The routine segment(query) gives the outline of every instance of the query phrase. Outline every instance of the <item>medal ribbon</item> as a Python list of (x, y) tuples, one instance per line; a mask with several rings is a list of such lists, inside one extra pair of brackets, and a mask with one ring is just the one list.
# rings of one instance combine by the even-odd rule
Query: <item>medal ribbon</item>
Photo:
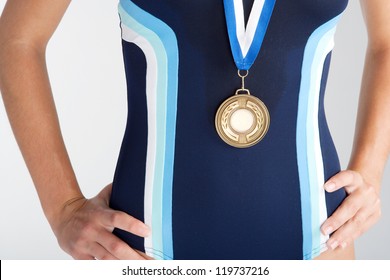
[(249, 70), (259, 54), (266, 32), (274, 7), (276, 0), (254, 0), (246, 29), (245, 25), (243, 3), (244, 0), (224, 0), (225, 15), (232, 54), (237, 67), (240, 70)]

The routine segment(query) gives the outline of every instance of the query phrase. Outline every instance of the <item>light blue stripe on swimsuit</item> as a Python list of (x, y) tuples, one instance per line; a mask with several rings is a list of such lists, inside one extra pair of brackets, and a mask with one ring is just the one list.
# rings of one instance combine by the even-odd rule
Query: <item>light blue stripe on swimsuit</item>
[(297, 145), (297, 155), (299, 174), (301, 193), (301, 202), (303, 237), (303, 253), (304, 259), (310, 259), (314, 258), (320, 254), (325, 245), (321, 238), (320, 227), (327, 215), (326, 210), (326, 204), (323, 186), (324, 171), (319, 137), (318, 118), (319, 97), (325, 59), (332, 49), (333, 45), (333, 39), (337, 23), (340, 16), (337, 16), (315, 30), (310, 37), (305, 48), (302, 69), (301, 87), (299, 97), (297, 124), (297, 133), (296, 137)]

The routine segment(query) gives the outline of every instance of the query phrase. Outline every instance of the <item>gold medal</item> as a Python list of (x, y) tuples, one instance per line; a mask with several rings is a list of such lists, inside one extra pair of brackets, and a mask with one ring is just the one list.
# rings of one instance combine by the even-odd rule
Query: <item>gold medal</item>
[(245, 24), (243, 1), (224, 0), (225, 15), (228, 35), (233, 58), (238, 70), (238, 75), (242, 80), (242, 84), (241, 89), (238, 89), (233, 97), (228, 98), (218, 109), (215, 119), (215, 124), (217, 132), (224, 142), (234, 147), (243, 148), (253, 146), (262, 140), (268, 131), (270, 124), (270, 116), (266, 107), (262, 101), (251, 95), (249, 90), (245, 88), (245, 80), (251, 67), (255, 61), (261, 49), (273, 11), (276, 0), (264, 1), (254, 1), (249, 17), (248, 22)]
[(253, 146), (262, 140), (267, 133), (270, 123), (270, 116), (267, 108), (261, 100), (256, 97), (251, 95), (248, 89), (245, 89), (244, 80), (248, 73), (241, 75), (239, 70), (239, 75), (242, 79), (242, 88), (237, 90), (234, 96), (229, 98), (223, 102), (216, 113), (215, 124), (217, 132), (223, 141), (232, 146), (238, 148), (245, 148)]

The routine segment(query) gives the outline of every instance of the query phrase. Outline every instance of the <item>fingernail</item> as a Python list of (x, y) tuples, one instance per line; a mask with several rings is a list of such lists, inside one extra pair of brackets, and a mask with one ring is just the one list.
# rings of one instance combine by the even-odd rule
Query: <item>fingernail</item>
[(329, 227), (326, 227), (324, 231), (325, 233), (325, 235), (329, 235), (333, 232), (333, 228), (331, 226), (327, 226)]
[(333, 191), (336, 187), (335, 183), (331, 182), (332, 183), (329, 183), (325, 185), (325, 189), (328, 191)]
[(332, 250), (333, 250), (337, 248), (339, 244), (338, 241), (331, 241), (329, 245), (327, 246)]

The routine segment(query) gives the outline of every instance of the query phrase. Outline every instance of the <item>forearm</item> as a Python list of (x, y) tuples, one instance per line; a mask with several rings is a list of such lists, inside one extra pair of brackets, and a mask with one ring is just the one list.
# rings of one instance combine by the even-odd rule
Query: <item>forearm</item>
[(369, 48), (367, 52), (362, 84), (356, 128), (354, 145), (349, 165), (349, 169), (355, 170), (361, 173), (365, 179), (379, 189), (381, 184), (382, 174), (390, 152), (390, 53), (390, 49), (377, 49)]
[(7, 112), (14, 134), (24, 158), (38, 193), (44, 212), (52, 226), (57, 216), (67, 201), (82, 196), (62, 138), (46, 69), (44, 49), (35, 47), (26, 43), (9, 41), (4, 43), (0, 47), (0, 87)]

